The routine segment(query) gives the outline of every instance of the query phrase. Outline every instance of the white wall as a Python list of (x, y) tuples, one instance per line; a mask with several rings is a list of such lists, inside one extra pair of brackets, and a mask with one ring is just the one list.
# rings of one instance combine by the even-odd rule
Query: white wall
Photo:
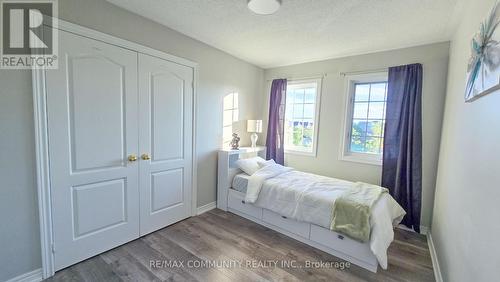
[(470, 56), (470, 42), (480, 23), (489, 13), (496, 0), (467, 1), (460, 24), (451, 42), (448, 87), (444, 120), (432, 226), (432, 235), (444, 280), (449, 281), (497, 281), (500, 273), (500, 248), (498, 242), (500, 235), (499, 215), (500, 209), (500, 91), (481, 98), (472, 103), (464, 103), (467, 64)]
[[(259, 118), (262, 105), (262, 93), (263, 70), (198, 41), (192, 39), (161, 25), (117, 7), (103, 0), (59, 0), (59, 16), (64, 20), (145, 45), (199, 63), (199, 76), (197, 120), (198, 197), (198, 207), (216, 200), (216, 151), (221, 146), (222, 132), (222, 97), (233, 91), (239, 92), (240, 102), (240, 122), (236, 123), (235, 130), (241, 132), (243, 145), (248, 144), (249, 136), (245, 131), (245, 120)], [(0, 220), (2, 224), (0, 236), (0, 282), (37, 268), (41, 267), (36, 191), (34, 177), (34, 137), (32, 115), (31, 75), (29, 71), (12, 71), (0, 70), (1, 93), (0, 98), (0, 184)]]
[[(314, 76), (326, 73), (322, 86), (317, 157), (312, 157), (296, 155), (286, 155), (286, 161), (288, 165), (304, 171), (355, 181), (360, 181), (377, 184), (381, 182), (381, 166), (377, 166), (343, 161), (339, 160), (339, 155), (345, 106), (345, 79), (339, 72), (364, 71), (411, 63), (422, 63), (424, 69), (423, 94), (423, 191), (421, 225), (428, 227), (431, 219), (442, 120), (444, 100), (445, 98), (449, 43), (444, 43), (435, 44), (395, 50), (364, 55), (322, 61), (269, 69), (265, 70), (266, 83), (265, 88), (266, 102), (268, 102), (270, 82), (273, 78), (286, 77), (297, 78)], [(268, 115), (266, 105), (264, 117)]]

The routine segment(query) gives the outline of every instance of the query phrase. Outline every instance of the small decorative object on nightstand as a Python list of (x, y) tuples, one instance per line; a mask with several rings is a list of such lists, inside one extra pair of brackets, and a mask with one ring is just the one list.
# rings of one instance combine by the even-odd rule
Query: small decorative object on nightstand
[(238, 150), (239, 149), (239, 145), (240, 137), (238, 137), (237, 133), (233, 133), (232, 135), (233, 137), (230, 143), (231, 149), (236, 150)]
[(248, 120), (247, 123), (247, 132), (248, 132), (252, 133), (251, 138), (251, 147), (254, 148), (256, 147), (256, 142), (257, 144), (258, 137), (257, 133), (261, 133), (262, 131), (262, 120)]

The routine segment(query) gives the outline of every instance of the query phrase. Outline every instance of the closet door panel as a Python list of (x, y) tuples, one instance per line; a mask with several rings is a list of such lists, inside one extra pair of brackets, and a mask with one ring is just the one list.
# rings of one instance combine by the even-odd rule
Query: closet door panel
[(139, 237), (139, 210), (138, 167), (137, 162), (128, 162), (128, 155), (138, 153), (137, 96), (137, 53), (112, 45), (63, 31), (59, 31), (59, 69), (46, 71), (46, 83), (52, 211), (55, 247), (55, 268), (58, 270)]
[(150, 117), (152, 124), (151, 128), (152, 148), (151, 152), (153, 161), (162, 161), (179, 159), (183, 159), (184, 115), (184, 105), (185, 97), (184, 86), (185, 80), (173, 73), (162, 72), (158, 73), (152, 73), (150, 77)]
[[(122, 87), (125, 79), (125, 73), (124, 66), (105, 57), (87, 54), (78, 56), (68, 56), (68, 73), (69, 125), (71, 149), (72, 172), (90, 170), (102, 168), (121, 167), (125, 165), (125, 143), (126, 124), (123, 117), (126, 112), (126, 94)], [(108, 79), (95, 79), (98, 77), (108, 77)], [(95, 126), (102, 124), (107, 126)]]
[(139, 144), (141, 157), (140, 164), (141, 225), (141, 236), (181, 220), (190, 216), (191, 210), (192, 164), (192, 131), (193, 97), (193, 69), (188, 67), (155, 57), (142, 54), (139, 54), (139, 106), (140, 110), (139, 121)]

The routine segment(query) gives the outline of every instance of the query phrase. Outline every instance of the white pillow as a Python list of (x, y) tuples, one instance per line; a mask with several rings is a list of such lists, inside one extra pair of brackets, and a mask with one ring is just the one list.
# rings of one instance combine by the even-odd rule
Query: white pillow
[(258, 164), (260, 168), (262, 168), (269, 165), (275, 164), (275, 161), (272, 159), (265, 161), (258, 161)]
[(261, 168), (258, 163), (259, 162), (265, 162), (265, 160), (260, 157), (252, 157), (254, 158), (240, 159), (234, 163), (243, 171), (247, 174), (252, 176), (255, 172)]

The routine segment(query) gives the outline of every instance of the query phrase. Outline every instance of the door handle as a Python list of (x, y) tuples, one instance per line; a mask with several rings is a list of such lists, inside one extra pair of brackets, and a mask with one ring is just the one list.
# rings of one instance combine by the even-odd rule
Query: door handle
[(133, 162), (137, 161), (137, 156), (133, 154), (132, 154), (128, 156), (128, 160), (129, 162)]
[(141, 160), (149, 160), (152, 158), (147, 154), (142, 154), (141, 158), (143, 159)]

